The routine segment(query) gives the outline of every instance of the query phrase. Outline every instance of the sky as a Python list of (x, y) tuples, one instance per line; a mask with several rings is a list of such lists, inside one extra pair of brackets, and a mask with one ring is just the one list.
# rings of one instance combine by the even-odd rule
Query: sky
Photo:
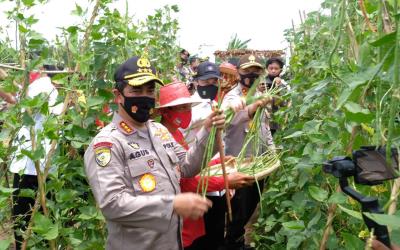
[[(202, 56), (211, 56), (215, 50), (225, 50), (231, 37), (236, 33), (241, 40), (252, 39), (248, 45), (249, 49), (270, 50), (281, 49), (285, 50), (288, 46), (284, 38), (284, 30), (292, 27), (292, 19), (296, 26), (300, 23), (299, 11), (309, 12), (319, 10), (322, 0), (247, 0), (243, 1), (225, 0), (201, 0), (197, 1), (189, 0), (128, 0), (129, 14), (134, 16), (135, 21), (144, 20), (146, 16), (154, 13), (154, 9), (167, 5), (177, 4), (180, 11), (175, 15), (179, 22), (180, 29), (178, 33), (178, 41), (181, 47), (185, 48), (192, 54), (198, 54)], [(33, 27), (46, 38), (52, 40), (60, 31), (59, 27), (66, 27), (82, 21), (70, 13), (75, 9), (75, 3), (84, 7), (88, 7), (88, 1), (78, 0), (50, 0), (43, 6), (37, 6), (33, 7), (30, 14), (34, 14), (40, 21)], [(1, 27), (9, 21), (3, 12), (13, 7), (16, 1), (0, 1), (0, 21)], [(117, 0), (111, 6), (124, 13), (125, 7), (125, 0)], [(14, 36), (14, 28), (8, 29), (8, 34)]]

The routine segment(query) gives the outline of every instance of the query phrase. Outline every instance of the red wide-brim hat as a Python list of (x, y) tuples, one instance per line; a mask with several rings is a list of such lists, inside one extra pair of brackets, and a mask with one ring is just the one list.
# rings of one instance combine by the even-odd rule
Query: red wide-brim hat
[(194, 106), (201, 103), (207, 101), (199, 97), (195, 97), (191, 96), (185, 84), (181, 82), (174, 82), (169, 84), (168, 84), (160, 88), (159, 97), (159, 106), (156, 107), (158, 108), (162, 108), (175, 106), (185, 104), (190, 104)]

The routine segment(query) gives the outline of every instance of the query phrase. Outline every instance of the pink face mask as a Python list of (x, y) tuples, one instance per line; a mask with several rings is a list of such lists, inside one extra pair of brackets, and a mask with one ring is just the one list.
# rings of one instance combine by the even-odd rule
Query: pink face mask
[(168, 110), (164, 110), (162, 115), (165, 120), (176, 128), (184, 128), (184, 129), (188, 127), (191, 121), (191, 110), (185, 111), (174, 111), (167, 109)]

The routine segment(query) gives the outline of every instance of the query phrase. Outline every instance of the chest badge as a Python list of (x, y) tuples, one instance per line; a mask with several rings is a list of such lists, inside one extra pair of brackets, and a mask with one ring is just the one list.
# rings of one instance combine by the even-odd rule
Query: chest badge
[(154, 135), (161, 138), (161, 140), (170, 140), (171, 138), (170, 134), (169, 134), (168, 130), (160, 128), (158, 129), (157, 129)]
[(127, 144), (132, 147), (132, 148), (136, 150), (140, 149), (140, 147), (138, 143), (132, 142)]
[(150, 192), (154, 190), (156, 186), (156, 180), (154, 175), (150, 174), (145, 174), (140, 178), (139, 183), (141, 188), (143, 192)]
[(147, 161), (148, 166), (151, 168), (155, 167), (154, 166), (154, 161), (155, 160), (151, 159)]

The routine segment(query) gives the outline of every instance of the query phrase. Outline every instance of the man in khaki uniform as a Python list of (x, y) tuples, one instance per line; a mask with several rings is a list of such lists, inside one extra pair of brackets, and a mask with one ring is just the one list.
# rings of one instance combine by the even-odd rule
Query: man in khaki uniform
[[(231, 124), (227, 127), (224, 139), (226, 155), (238, 156), (245, 143), (246, 137), (250, 129), (254, 114), (259, 107), (264, 107), (273, 100), (270, 98), (263, 98), (247, 106), (245, 104), (245, 99), (248, 92), (258, 77), (264, 73), (264, 69), (259, 58), (253, 55), (245, 55), (240, 58), (238, 72), (240, 76), (240, 83), (225, 95), (222, 104), (223, 109), (232, 108), (236, 111)], [(226, 248), (232, 250), (244, 248), (243, 236), (245, 232), (244, 227), (253, 213), (259, 201), (258, 187), (255, 183), (253, 186), (243, 188), (237, 190), (232, 200), (233, 221), (229, 224), (226, 236)], [(261, 123), (259, 134), (260, 141), (257, 148), (253, 148), (253, 142), (249, 143), (244, 153), (246, 157), (260, 155), (266, 151), (267, 147), (274, 147), (274, 145), (268, 123), (268, 117), (264, 110), (260, 117)], [(263, 187), (263, 183), (259, 183), (261, 191)]]
[(155, 104), (155, 83), (163, 84), (157, 77), (155, 69), (150, 65), (150, 61), (145, 57), (132, 57), (119, 67), (115, 74), (116, 87), (113, 91), (119, 106), (118, 111), (114, 116), (112, 123), (102, 129), (89, 146), (85, 154), (85, 167), (87, 176), (95, 198), (107, 222), (108, 232), (107, 249), (113, 250), (136, 249), (175, 249), (182, 249), (181, 236), (181, 217), (187, 217), (195, 219), (203, 215), (211, 205), (211, 202), (196, 194), (190, 193), (180, 194), (179, 177), (192, 177), (199, 172), (210, 127), (214, 124), (217, 128), (221, 128), (225, 122), (224, 116), (218, 111), (211, 114), (204, 124), (204, 128), (197, 134), (193, 147), (186, 152), (173, 138), (165, 127), (158, 123), (148, 120)]

